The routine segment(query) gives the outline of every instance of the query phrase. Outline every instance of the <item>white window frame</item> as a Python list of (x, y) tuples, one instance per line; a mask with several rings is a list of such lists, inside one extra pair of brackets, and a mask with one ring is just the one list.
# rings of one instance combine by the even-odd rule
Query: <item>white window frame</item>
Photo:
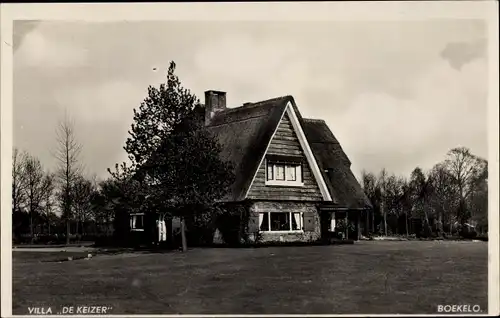
[[(272, 186), (291, 186), (300, 187), (304, 185), (302, 178), (302, 163), (287, 162), (279, 163), (265, 159), (265, 185)], [(284, 176), (285, 180), (277, 180), (276, 177), (277, 166), (284, 166)], [(295, 180), (287, 180), (287, 169), (291, 168), (291, 167), (295, 168)], [(273, 174), (272, 179), (269, 180), (269, 170), (271, 164)]]
[[(133, 231), (144, 231), (144, 213), (133, 213), (135, 214), (130, 214), (130, 230)], [(142, 219), (142, 228), (136, 228), (135, 225), (137, 218), (137, 217), (141, 217)]]
[[(303, 233), (304, 231), (304, 217), (303, 212), (259, 212), (259, 232), (262, 233)], [(274, 213), (288, 213), (289, 215), (289, 220), (292, 220), (294, 214), (300, 214), (300, 221), (299, 230), (293, 230), (291, 229), (292, 225), (292, 222), (290, 222), (290, 230), (271, 230), (271, 214)], [(266, 230), (261, 230), (260, 227), (260, 215), (264, 213), (264, 218), (266, 213), (267, 213), (268, 223), (268, 229)]]

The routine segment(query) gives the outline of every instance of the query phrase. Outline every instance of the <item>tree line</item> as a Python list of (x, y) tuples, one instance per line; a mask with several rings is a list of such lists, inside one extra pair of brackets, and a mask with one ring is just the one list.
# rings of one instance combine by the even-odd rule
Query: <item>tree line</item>
[(13, 241), (18, 242), (33, 242), (38, 241), (45, 237), (57, 237), (58, 241), (69, 243), (72, 236), (83, 236), (89, 231), (89, 226), (100, 229), (111, 220), (112, 215), (107, 215), (100, 209), (96, 205), (102, 185), (94, 178), (87, 178), (84, 173), (80, 158), (82, 146), (77, 140), (74, 129), (74, 124), (67, 115), (58, 125), (56, 132), (57, 145), (53, 154), (57, 164), (55, 171), (49, 171), (44, 168), (38, 157), (14, 147), (12, 158), (12, 219)]
[(488, 233), (488, 161), (471, 153), (470, 149), (463, 147), (458, 147), (450, 150), (443, 161), (438, 163), (426, 172), (418, 166), (413, 170), (408, 178), (389, 173), (386, 169), (382, 169), (378, 174), (363, 171), (361, 178), (361, 183), (365, 193), (374, 206), (370, 224), (372, 232), (382, 235), (401, 235), (438, 236), (458, 234), (464, 236)]
[[(80, 154), (82, 146), (76, 138), (73, 122), (66, 117), (56, 129), (57, 146), (54, 152), (58, 167), (52, 172), (46, 171), (38, 158), (24, 151), (13, 149), (12, 188), (13, 238), (18, 241), (27, 236), (32, 243), (41, 235), (56, 236), (68, 243), (72, 239), (91, 234), (95, 237), (110, 237), (113, 244), (126, 242), (130, 236), (129, 213), (142, 213), (154, 220), (176, 217), (181, 220), (181, 239), (183, 251), (187, 249), (186, 228), (201, 238), (205, 236), (210, 240), (220, 216), (239, 212), (218, 202), (227, 192), (234, 179), (233, 166), (220, 158), (221, 147), (216, 138), (203, 129), (204, 109), (197, 97), (184, 87), (175, 73), (176, 65), (172, 60), (167, 71), (165, 82), (158, 87), (148, 86), (146, 99), (133, 112), (133, 121), (124, 147), (130, 163), (121, 162), (108, 169), (109, 177), (103, 180), (86, 177)], [(377, 174), (363, 171), (361, 183), (374, 208), (369, 221), (370, 232), (386, 235), (442, 235), (474, 223), (479, 233), (487, 232), (488, 180), (487, 161), (473, 154), (467, 148), (456, 148), (449, 151), (444, 161), (425, 172), (417, 166), (408, 178), (391, 174), (384, 169)]]

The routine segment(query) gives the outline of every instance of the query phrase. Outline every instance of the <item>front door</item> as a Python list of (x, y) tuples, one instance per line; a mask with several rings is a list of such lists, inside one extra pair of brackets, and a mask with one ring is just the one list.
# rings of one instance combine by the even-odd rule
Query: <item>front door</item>
[(327, 241), (332, 237), (331, 222), (332, 216), (332, 212), (330, 211), (322, 211), (320, 210), (321, 236), (322, 240)]

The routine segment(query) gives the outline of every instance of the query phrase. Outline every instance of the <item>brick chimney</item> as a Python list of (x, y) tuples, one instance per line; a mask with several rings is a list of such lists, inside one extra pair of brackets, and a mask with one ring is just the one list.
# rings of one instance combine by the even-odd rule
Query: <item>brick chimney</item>
[(205, 125), (208, 125), (211, 119), (212, 119), (216, 112), (222, 111), (226, 109), (226, 92), (211, 90), (205, 92)]

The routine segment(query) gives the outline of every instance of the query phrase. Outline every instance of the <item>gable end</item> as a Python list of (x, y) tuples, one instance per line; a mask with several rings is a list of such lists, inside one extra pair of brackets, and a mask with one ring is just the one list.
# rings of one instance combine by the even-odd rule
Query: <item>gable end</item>
[[(276, 126), (272, 135), (268, 142), (266, 149), (260, 160), (244, 198), (248, 198), (251, 189), (256, 180), (257, 175), (262, 172), (266, 157), (270, 155), (279, 155), (290, 156), (305, 157), (305, 168), (311, 179), (315, 180), (316, 185), (310, 185), (319, 188), (323, 201), (333, 201), (321, 172), (306, 138), (298, 117), (290, 100), (284, 110), (279, 121)], [(276, 143), (275, 138), (279, 130), (279, 136), (286, 136), (281, 138), (277, 142), (282, 144), (282, 147), (275, 147)], [(290, 143), (286, 142), (289, 138)], [(297, 146), (297, 138), (299, 144)]]

